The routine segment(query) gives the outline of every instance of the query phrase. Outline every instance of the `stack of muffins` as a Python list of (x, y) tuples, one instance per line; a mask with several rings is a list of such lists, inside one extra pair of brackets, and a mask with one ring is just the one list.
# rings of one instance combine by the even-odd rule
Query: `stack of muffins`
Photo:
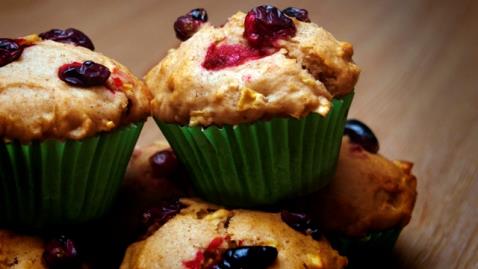
[[(247, 13), (237, 12), (221, 27), (211, 26), (205, 9), (195, 9), (177, 19), (174, 25), (176, 36), (184, 41), (147, 74), (143, 82), (135, 77), (122, 65), (94, 51), (93, 43), (85, 34), (75, 29), (55, 30), (18, 39), (0, 39), (0, 163), (0, 227), (43, 235), (30, 237), (0, 230), (0, 268), (116, 268), (129, 269), (172, 268), (200, 269), (279, 268), (343, 268), (391, 249), (404, 226), (409, 222), (416, 196), (416, 179), (411, 173), (412, 164), (404, 161), (391, 162), (378, 154), (378, 142), (372, 131), (360, 121), (346, 119), (360, 70), (352, 60), (353, 50), (349, 43), (337, 41), (331, 34), (310, 21), (306, 10), (297, 8), (278, 9), (272, 6), (258, 6)], [(143, 123), (149, 115), (153, 116), (170, 145), (160, 143), (132, 152)], [(132, 156), (125, 181), (121, 185), (130, 155)]]

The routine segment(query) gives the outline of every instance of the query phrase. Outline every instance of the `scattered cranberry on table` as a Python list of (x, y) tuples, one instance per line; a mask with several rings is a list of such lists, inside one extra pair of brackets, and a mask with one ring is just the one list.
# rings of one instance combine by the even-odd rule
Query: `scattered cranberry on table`
[(304, 9), (293, 7), (289, 7), (285, 9), (282, 12), (291, 17), (293, 17), (300, 21), (306, 22), (310, 22), (310, 20), (308, 12), (306, 9)]
[(86, 87), (101, 86), (105, 84), (111, 74), (110, 70), (107, 67), (92, 61), (85, 61), (84, 63), (80, 63), (76, 62), (70, 64), (66, 64), (60, 67), (58, 72), (58, 76), (65, 82), (70, 85), (78, 87)]
[(45, 40), (52, 40), (58, 42), (72, 44), (90, 49), (90, 50), (94, 50), (95, 48), (92, 42), (88, 36), (82, 32), (73, 28), (69, 28), (65, 30), (57, 29), (53, 29), (49, 31), (39, 34), (40, 37)]
[(377, 138), (371, 129), (367, 125), (360, 121), (355, 119), (351, 119), (346, 122), (344, 130), (344, 135), (347, 135), (352, 143), (359, 145), (367, 151), (371, 153), (377, 153), (379, 150), (379, 143)]

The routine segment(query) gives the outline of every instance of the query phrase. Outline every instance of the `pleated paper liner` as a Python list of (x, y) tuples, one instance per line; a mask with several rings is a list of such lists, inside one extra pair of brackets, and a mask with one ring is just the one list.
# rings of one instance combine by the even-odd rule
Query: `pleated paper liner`
[(362, 268), (360, 267), (378, 260), (379, 262), (382, 257), (388, 257), (387, 255), (391, 252), (403, 228), (394, 228), (383, 231), (370, 233), (365, 236), (357, 238), (338, 234), (326, 235), (331, 244), (341, 255), (346, 256), (349, 260), (349, 268)]
[(313, 112), (303, 119), (280, 118), (248, 124), (218, 127), (212, 126), (205, 128), (163, 123), (157, 119), (157, 124), (180, 159), (186, 166), (191, 175), (192, 182), (199, 195), (207, 200), (225, 205), (247, 207), (275, 204), (281, 200), (311, 193), (320, 189), (326, 185), (335, 171), (346, 117), (353, 97), (353, 92), (342, 99), (335, 99), (330, 113), (325, 118)]
[(38, 229), (50, 226), (80, 223), (101, 217), (110, 207), (121, 183), (130, 157), (143, 126), (142, 122), (126, 126), (114, 131), (78, 141), (69, 140), (63, 141), (52, 140), (31, 142), (30, 144), (22, 144), (17, 141), (0, 143), (0, 225), (9, 227), (33, 229)]

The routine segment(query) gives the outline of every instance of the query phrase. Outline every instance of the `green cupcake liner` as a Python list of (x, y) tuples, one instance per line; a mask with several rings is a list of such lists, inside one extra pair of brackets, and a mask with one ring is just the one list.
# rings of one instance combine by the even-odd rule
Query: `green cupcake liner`
[(335, 171), (345, 123), (348, 111), (353, 98), (353, 92), (342, 99), (335, 99), (330, 113), (324, 118), (314, 112), (301, 119), (281, 118), (233, 126), (227, 125), (222, 127), (212, 126), (206, 128), (183, 126), (156, 121), (164, 135), (180, 159), (186, 166), (191, 175), (191, 179), (197, 193), (207, 200), (225, 205), (247, 207), (274, 204), (281, 200), (311, 193), (318, 190), (326, 185)]
[(403, 228), (393, 228), (383, 231), (370, 233), (365, 236), (356, 238), (337, 234), (327, 235), (327, 237), (334, 249), (336, 249), (340, 254), (349, 258), (350, 264), (349, 268), (359, 266), (372, 261), (378, 260), (383, 255), (391, 252)]
[(143, 126), (142, 122), (126, 126), (112, 132), (100, 134), (96, 136), (78, 141), (69, 140), (63, 141), (54, 140), (36, 141), (24, 145), (17, 141), (0, 143), (0, 225), (9, 227), (33, 229), (51, 226), (80, 223), (101, 217), (110, 207), (121, 183), (130, 157)]

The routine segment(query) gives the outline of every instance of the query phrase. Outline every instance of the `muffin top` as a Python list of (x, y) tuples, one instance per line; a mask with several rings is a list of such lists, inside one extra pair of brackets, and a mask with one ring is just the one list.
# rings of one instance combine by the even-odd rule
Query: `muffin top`
[(44, 242), (40, 238), (18, 235), (12, 232), (5, 230), (0, 230), (0, 268), (19, 269), (47, 269), (42, 260), (42, 256), (44, 249)]
[[(281, 220), (280, 214), (243, 210), (228, 210), (212, 205), (182, 198), (181, 202), (185, 208), (181, 210), (179, 214), (172, 218), (149, 237), (130, 246), (127, 251), (121, 269), (136, 268), (209, 268), (216, 264), (220, 268), (237, 268), (233, 266), (243, 266), (238, 268), (251, 268), (250, 264), (254, 261), (254, 268), (342, 268), (347, 264), (347, 260), (339, 255), (325, 240), (314, 240), (311, 236), (303, 234), (291, 228)], [(234, 267), (221, 267), (227, 262)], [(234, 254), (242, 258), (233, 259)]]
[(351, 142), (346, 135), (343, 139), (336, 175), (329, 185), (318, 193), (313, 199), (316, 205), (313, 209), (313, 213), (318, 219), (320, 226), (328, 231), (341, 233), (351, 236), (363, 236), (370, 232), (404, 227), (410, 220), (416, 197), (416, 178), (411, 173), (412, 163), (404, 161), (391, 161), (378, 154), (370, 153), (359, 145)]
[(33, 35), (17, 39), (0, 39), (0, 46), (9, 46), (10, 51), (2, 50), (0, 60), (0, 137), (24, 142), (47, 139), (69, 139), (78, 140), (103, 132), (107, 132), (129, 123), (145, 119), (149, 113), (150, 94), (146, 89), (145, 84), (138, 79), (125, 67), (113, 60), (99, 53), (92, 51), (92, 43), (86, 45), (74, 39), (62, 40), (47, 34)]
[[(145, 81), (153, 93), (152, 114), (163, 121), (173, 123), (206, 126), (210, 125), (237, 124), (275, 117), (292, 117), (299, 118), (313, 112), (326, 116), (331, 107), (330, 100), (334, 97), (341, 97), (352, 91), (360, 73), (359, 69), (352, 61), (353, 49), (351, 44), (338, 41), (327, 31), (315, 24), (289, 16), (272, 6), (261, 6), (251, 10), (248, 14), (239, 12), (234, 15), (220, 28), (201, 21), (198, 31), (176, 49), (171, 49), (165, 58), (146, 75)], [(178, 19), (177, 24), (188, 24), (187, 15)]]

